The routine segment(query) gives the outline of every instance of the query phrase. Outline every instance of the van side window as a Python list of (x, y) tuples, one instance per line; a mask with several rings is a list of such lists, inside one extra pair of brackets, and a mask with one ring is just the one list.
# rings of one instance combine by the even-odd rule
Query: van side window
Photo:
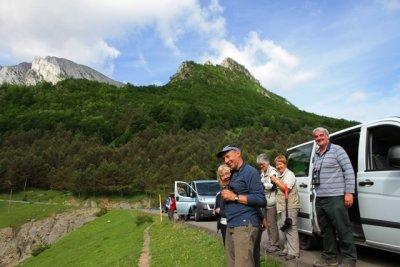
[(313, 146), (313, 143), (309, 143), (299, 147), (297, 147), (288, 151), (287, 155), (288, 161), (288, 168), (294, 173), (296, 177), (303, 177), (308, 176), (309, 173), (310, 159)]
[(367, 155), (367, 170), (372, 171), (396, 170), (400, 170), (400, 165), (390, 164), (388, 156), (390, 149), (400, 145), (400, 127), (392, 125), (384, 125), (371, 128), (368, 130)]
[(178, 183), (177, 185), (177, 189), (178, 193), (180, 196), (189, 197), (190, 195), (191, 189), (189, 185), (185, 183)]

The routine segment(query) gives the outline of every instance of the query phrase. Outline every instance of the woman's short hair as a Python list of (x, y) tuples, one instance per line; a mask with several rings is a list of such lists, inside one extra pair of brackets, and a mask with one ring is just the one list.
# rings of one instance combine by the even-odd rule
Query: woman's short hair
[(283, 163), (283, 164), (287, 165), (287, 160), (285, 156), (283, 155), (279, 155), (274, 159), (274, 163), (277, 164), (279, 162)]
[(231, 171), (231, 170), (229, 166), (225, 164), (221, 164), (218, 168), (216, 174), (217, 172), (217, 177), (218, 181), (220, 181), (221, 175), (222, 170), (226, 169), (230, 171)]
[(263, 153), (258, 155), (256, 161), (257, 159), (257, 164), (265, 163), (269, 163), (269, 158), (267, 154)]
[(329, 137), (329, 132), (326, 128), (321, 127), (315, 128), (312, 133), (314, 136), (316, 132), (322, 132), (327, 136)]

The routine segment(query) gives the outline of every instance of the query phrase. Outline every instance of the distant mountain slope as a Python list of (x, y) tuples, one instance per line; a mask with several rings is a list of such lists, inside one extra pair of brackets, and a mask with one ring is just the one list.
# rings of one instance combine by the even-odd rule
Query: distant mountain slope
[(219, 163), (214, 154), (226, 144), (236, 144), (242, 148), (244, 157), (249, 164), (254, 164), (258, 153), (267, 153), (272, 160), (276, 155), (285, 153), (286, 148), (310, 139), (314, 127), (323, 126), (333, 132), (357, 124), (355, 122), (321, 116), (300, 110), (284, 98), (266, 89), (241, 65), (231, 59), (227, 59), (219, 65), (199, 64), (189, 61), (183, 62), (176, 74), (164, 86), (135, 86), (128, 84), (118, 88), (109, 84), (83, 79), (66, 79), (54, 84), (42, 83), (32, 86), (6, 84), (0, 85), (0, 191), (23, 188), (26, 182), (28, 187), (67, 189), (79, 194), (106, 194), (165, 193), (171, 190), (175, 180), (188, 180), (215, 177), (215, 171)]
[(67, 78), (80, 78), (102, 82), (117, 86), (121, 86), (124, 84), (113, 80), (93, 69), (83, 65), (78, 64), (66, 59), (48, 56), (44, 58), (35, 57), (32, 63), (28, 63), (24, 62), (14, 66), (6, 66), (0, 67), (0, 84), (7, 83), (21, 85), (34, 85), (41, 81), (49, 82), (54, 84)]

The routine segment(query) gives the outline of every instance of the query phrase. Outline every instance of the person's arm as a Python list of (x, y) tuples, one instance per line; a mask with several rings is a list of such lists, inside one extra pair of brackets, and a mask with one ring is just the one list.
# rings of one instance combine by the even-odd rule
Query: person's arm
[(283, 179), (279, 179), (275, 176), (272, 178), (271, 176), (271, 180), (274, 181), (277, 186), (281, 191), (285, 192), (285, 190), (288, 190), (288, 192), (292, 189), (295, 184), (296, 180), (296, 179), (293, 173), (288, 169), (287, 169), (286, 173)]
[(344, 177), (345, 187), (345, 192), (344, 196), (345, 206), (348, 208), (352, 206), (353, 202), (353, 194), (355, 190), (355, 176), (353, 168), (350, 160), (346, 152), (343, 148), (339, 147), (340, 148), (336, 151), (338, 163), (342, 169)]
[(271, 182), (270, 177), (263, 175), (262, 176), (261, 181), (265, 189), (270, 190), (273, 186), (273, 184)]
[(221, 192), (222, 198), (226, 201), (235, 201), (235, 196), (239, 196), (237, 202), (242, 204), (247, 205), (258, 207), (264, 207), (266, 204), (264, 189), (260, 179), (259, 178), (257, 173), (252, 173), (250, 174), (249, 185), (249, 190), (247, 194), (238, 194), (238, 195), (233, 192), (229, 190), (224, 190)]
[(220, 212), (220, 210), (221, 196), (219, 191), (216, 196), (216, 198), (213, 212), (215, 213), (213, 214), (219, 214)]
[(284, 191), (285, 191), (285, 189), (287, 186), (282, 180), (278, 179), (276, 175), (272, 175), (274, 176), (271, 176), (271, 181), (276, 185), (279, 190)]

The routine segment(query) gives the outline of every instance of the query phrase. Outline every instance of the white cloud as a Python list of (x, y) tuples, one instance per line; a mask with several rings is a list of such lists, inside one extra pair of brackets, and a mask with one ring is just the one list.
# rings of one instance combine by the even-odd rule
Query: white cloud
[(358, 102), (363, 101), (367, 99), (367, 93), (363, 92), (365, 91), (357, 90), (359, 91), (356, 91), (350, 94), (349, 98), (351, 102)]
[(379, 0), (379, 1), (383, 6), (386, 9), (390, 11), (395, 11), (400, 10), (400, 0)]
[(218, 63), (222, 61), (225, 57), (230, 57), (234, 59), (245, 66), (267, 89), (271, 89), (276, 91), (281, 89), (285, 90), (294, 88), (296, 86), (310, 81), (316, 77), (317, 72), (302, 69), (300, 59), (272, 41), (261, 39), (256, 32), (250, 32), (248, 38), (243, 46), (238, 46), (224, 39), (214, 40), (210, 43), (213, 51), (212, 55), (207, 55), (206, 58)]
[(12, 59), (16, 62), (32, 60), (34, 56), (42, 56), (51, 55), (63, 57), (104, 70), (112, 71), (113, 60), (119, 56), (120, 52), (110, 41), (120, 38), (131, 33), (152, 27), (158, 33), (164, 44), (176, 54), (180, 53), (177, 42), (182, 35), (188, 32), (194, 32), (211, 38), (225, 36), (225, 21), (221, 15), (222, 9), (216, 0), (211, 1), (209, 6), (202, 7), (197, 0), (166, 0), (162, 1), (150, 0), (145, 1), (137, 0), (62, 0), (58, 1), (44, 0), (27, 1), (21, 0), (0, 0), (0, 53), (3, 59)]

